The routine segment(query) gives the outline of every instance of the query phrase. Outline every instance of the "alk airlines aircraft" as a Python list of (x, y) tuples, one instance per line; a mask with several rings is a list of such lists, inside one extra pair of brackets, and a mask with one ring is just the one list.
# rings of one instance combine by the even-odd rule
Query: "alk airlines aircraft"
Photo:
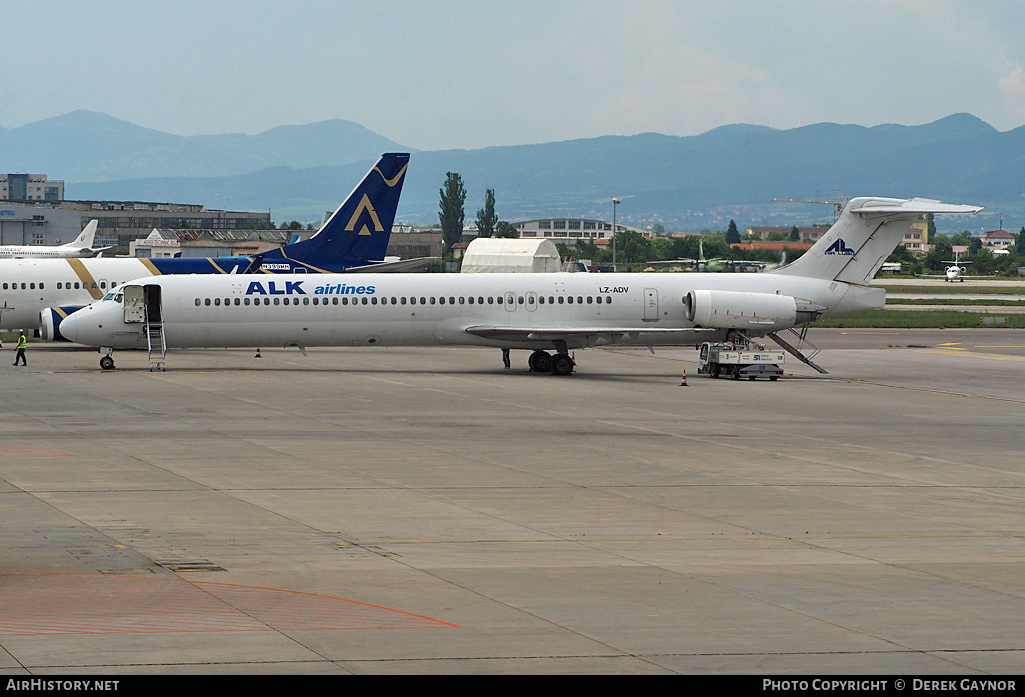
[(70, 340), (102, 348), (101, 368), (113, 368), (113, 348), (147, 348), (160, 369), (166, 348), (284, 346), (484, 346), (533, 350), (529, 363), (534, 372), (571, 373), (574, 366), (569, 349), (617, 344), (680, 345), (768, 336), (809, 364), (810, 360), (776, 334), (823, 318), (884, 306), (885, 291), (868, 284), (916, 218), (924, 213), (975, 214), (982, 208), (921, 199), (856, 198), (849, 202), (839, 220), (804, 256), (784, 267), (758, 274), (684, 273), (630, 274), (545, 273), (529, 274), (361, 274), (316, 276), (161, 278), (135, 280), (67, 319), (61, 329)]
[(318, 232), (311, 238), (254, 256), (201, 258), (127, 258), (0, 260), (0, 329), (39, 328), (44, 339), (63, 339), (60, 326), (71, 313), (100, 298), (121, 283), (142, 277), (181, 274), (231, 275), (249, 273), (275, 274), (326, 273), (360, 270), (402, 270), (423, 260), (384, 261), (393, 222), (409, 158), (408, 154), (389, 153), (381, 158)]
[(110, 247), (96, 249), (92, 248), (98, 221), (92, 219), (75, 240), (61, 246), (17, 245), (0, 245), (0, 259), (68, 258), (88, 258), (96, 256)]

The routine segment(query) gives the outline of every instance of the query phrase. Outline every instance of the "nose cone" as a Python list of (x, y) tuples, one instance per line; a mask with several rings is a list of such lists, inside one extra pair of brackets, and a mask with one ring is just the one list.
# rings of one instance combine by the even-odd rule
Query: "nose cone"
[(60, 322), (59, 327), (60, 334), (69, 341), (78, 343), (78, 336), (80, 321), (79, 315), (82, 311), (81, 310), (71, 314)]

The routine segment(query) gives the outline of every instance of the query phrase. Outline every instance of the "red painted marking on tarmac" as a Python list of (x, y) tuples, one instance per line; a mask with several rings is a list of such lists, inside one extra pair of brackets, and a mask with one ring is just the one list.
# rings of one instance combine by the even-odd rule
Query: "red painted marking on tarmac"
[(12, 457), (76, 457), (73, 455), (57, 451), (25, 447), (0, 444), (0, 456), (6, 455)]
[(455, 624), (408, 612), (336, 597), (277, 589), (209, 582), (194, 582), (178, 579), (31, 571), (0, 571), (0, 635), (43, 635), (273, 631), (283, 632), (368, 629), (461, 628)]

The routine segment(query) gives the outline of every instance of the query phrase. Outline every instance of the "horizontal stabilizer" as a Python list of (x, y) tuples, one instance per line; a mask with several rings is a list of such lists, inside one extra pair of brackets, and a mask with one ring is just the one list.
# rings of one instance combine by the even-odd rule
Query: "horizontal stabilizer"
[(936, 200), (920, 198), (903, 199), (860, 198), (853, 200), (848, 208), (851, 212), (863, 215), (880, 214), (901, 214), (916, 217), (930, 213), (937, 214), (975, 214), (981, 211), (984, 207), (961, 204), (948, 204)]

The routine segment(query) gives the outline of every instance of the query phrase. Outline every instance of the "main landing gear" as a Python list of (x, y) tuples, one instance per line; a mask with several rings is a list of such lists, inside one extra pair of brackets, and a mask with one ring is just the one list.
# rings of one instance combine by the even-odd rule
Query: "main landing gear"
[(531, 372), (536, 373), (549, 373), (555, 375), (568, 375), (572, 374), (575, 364), (572, 358), (565, 352), (561, 352), (553, 356), (545, 351), (537, 350), (532, 353), (528, 360), (528, 365)]

